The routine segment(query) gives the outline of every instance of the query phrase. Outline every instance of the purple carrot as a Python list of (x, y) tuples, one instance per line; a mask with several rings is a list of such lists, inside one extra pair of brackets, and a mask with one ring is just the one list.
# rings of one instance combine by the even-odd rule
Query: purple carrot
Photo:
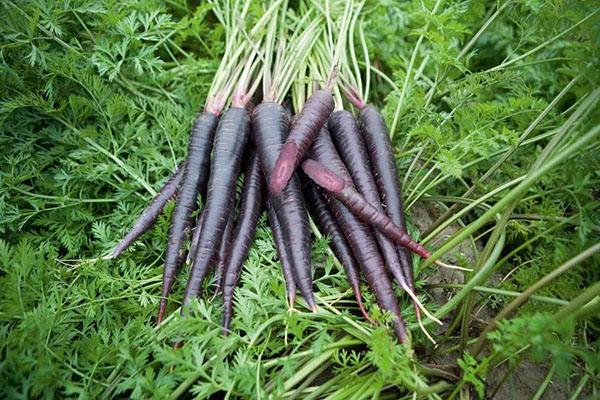
[(182, 180), (184, 167), (182, 162), (163, 186), (146, 209), (141, 214), (131, 229), (122, 239), (107, 258), (116, 258), (142, 235), (152, 227), (160, 214), (169, 200), (176, 195)]
[(176, 272), (180, 264), (185, 258), (184, 242), (189, 233), (190, 221), (190, 215), (196, 210), (198, 202), (198, 194), (201, 188), (205, 187), (209, 174), (210, 155), (213, 144), (213, 136), (219, 120), (217, 110), (201, 112), (196, 118), (191, 131), (188, 148), (188, 154), (176, 205), (172, 215), (168, 238), (165, 260), (162, 289), (157, 322), (161, 322), (166, 311), (167, 299), (174, 281)]
[[(377, 208), (380, 212), (384, 213), (376, 181), (372, 173), (369, 159), (365, 144), (360, 132), (357, 122), (352, 113), (342, 110), (332, 113), (329, 119), (328, 125), (331, 136), (342, 159), (348, 168), (358, 191), (363, 195), (368, 202)], [(375, 228), (375, 235), (388, 268), (400, 286), (407, 291), (413, 300), (416, 317), (420, 322), (421, 318), (420, 304), (416, 298), (413, 281), (412, 266), (400, 258), (398, 251), (405, 252), (405, 248), (398, 248), (393, 242)]]
[[(394, 331), (401, 342), (408, 342), (408, 333), (388, 275), (386, 269), (383, 258), (368, 226), (357, 218), (340, 202), (328, 195), (328, 200), (336, 219), (339, 223), (346, 238), (376, 298), (378, 304), (385, 310), (389, 311), (394, 317)], [(333, 174), (333, 181), (328, 183), (328, 187), (343, 189), (345, 185), (352, 186), (351, 176), (337, 153), (326, 128), (324, 128), (310, 151), (309, 156), (326, 164), (340, 175)], [(313, 172), (311, 162), (320, 165), (313, 160), (307, 160), (301, 165), (311, 180)]]
[[(376, 181), (372, 173), (369, 160), (364, 141), (355, 118), (350, 112), (342, 110), (332, 113), (328, 122), (329, 131), (339, 153), (347, 167), (359, 193), (363, 195), (368, 202), (377, 208), (380, 212), (384, 213)], [(375, 228), (375, 235), (389, 270), (400, 285), (404, 288), (409, 288), (411, 297), (415, 297), (411, 273), (406, 276), (406, 271), (400, 258), (395, 244)], [(415, 309), (416, 315), (420, 320), (420, 309), (415, 302)], [(402, 247), (401, 251), (405, 251)]]
[(271, 228), (274, 242), (278, 258), (281, 264), (285, 282), (289, 305), (292, 309), (296, 298), (296, 286), (293, 273), (293, 266), (291, 262), (291, 258), (288, 254), (288, 250), (283, 239), (283, 233), (275, 211), (269, 201), (267, 205), (269, 224)]
[[(396, 163), (388, 130), (384, 120), (377, 108), (371, 105), (366, 105), (361, 101), (359, 107), (358, 119), (362, 134), (366, 144), (370, 160), (370, 164), (373, 171), (386, 212), (393, 222), (405, 232), (407, 232), (401, 190)], [(414, 275), (411, 256), (407, 249), (399, 246), (398, 252), (402, 268), (409, 287), (414, 291)]]
[(315, 222), (322, 234), (329, 237), (331, 249), (342, 265), (346, 274), (349, 283), (361, 312), (367, 321), (374, 323), (364, 307), (360, 290), (360, 269), (352, 253), (352, 250), (347, 242), (342, 230), (332, 213), (325, 199), (318, 189), (312, 182), (308, 181), (303, 187), (303, 191), (306, 199), (306, 203)]
[(234, 207), (237, 179), (240, 172), (242, 157), (247, 143), (249, 128), (249, 114), (245, 108), (232, 106), (222, 115), (215, 137), (211, 163), (211, 172), (208, 187), (207, 197), (204, 210), (206, 214), (201, 227), (201, 235), (184, 295), (182, 312), (199, 293), (200, 287), (209, 270), (210, 264), (218, 250), (218, 245), (222, 239), (228, 215)]
[[(333, 171), (322, 164), (312, 159), (306, 159), (302, 165), (303, 171), (316, 183), (327, 191), (327, 193), (337, 199), (342, 203), (355, 215), (361, 220), (377, 229), (398, 244), (403, 246), (425, 259), (429, 258), (431, 254), (426, 248), (412, 239), (408, 234), (404, 232), (396, 225), (391, 220), (387, 215), (378, 211), (376, 207), (367, 202), (363, 195), (357, 192), (353, 185), (344, 179)], [(434, 263), (443, 267), (458, 269), (457, 267), (446, 264), (436, 259)]]
[[(331, 137), (342, 160), (347, 167), (358, 192), (362, 194), (368, 202), (376, 207), (380, 212), (384, 212), (375, 179), (370, 168), (368, 156), (363, 139), (360, 134), (358, 125), (353, 115), (347, 111), (342, 110), (333, 112), (328, 121), (328, 126)], [(400, 264), (400, 260), (394, 243), (380, 232), (375, 229), (374, 233), (388, 268), (396, 280), (400, 283), (405, 280)]]
[[(313, 294), (310, 249), (310, 233), (308, 223), (308, 218), (301, 192), (300, 184), (296, 175), (293, 173), (289, 183), (279, 195), (270, 195), (269, 199), (277, 215), (282, 231), (283, 241), (286, 245), (293, 267), (295, 281), (310, 309), (316, 311), (317, 309)], [(253, 114), (253, 136), (261, 162), (264, 175), (267, 182), (271, 179), (273, 169), (282, 146), (289, 129), (289, 123), (286, 110), (280, 104), (273, 102), (263, 102), (256, 107)]]
[(334, 100), (330, 90), (318, 90), (309, 97), (300, 113), (294, 122), (288, 137), (280, 151), (271, 176), (269, 180), (269, 191), (273, 194), (279, 194), (285, 187), (295, 171), (302, 161), (306, 153), (326, 122), (334, 107)]
[(248, 157), (248, 164), (245, 173), (240, 205), (240, 214), (233, 238), (229, 247), (230, 251), (224, 264), (223, 287), (223, 333), (228, 335), (232, 316), (233, 304), (233, 292), (238, 283), (241, 270), (251, 244), (254, 238), (257, 224), (262, 210), (265, 196), (265, 184), (258, 156), (253, 150)]
[(376, 207), (367, 202), (363, 195), (356, 191), (353, 185), (322, 164), (312, 159), (308, 159), (303, 162), (302, 167), (304, 171), (313, 181), (326, 190), (331, 195), (340, 201), (358, 217), (363, 221), (376, 228), (400, 244), (408, 248), (423, 258), (427, 258), (431, 255), (427, 250), (411, 238), (396, 225), (384, 214), (378, 211)]

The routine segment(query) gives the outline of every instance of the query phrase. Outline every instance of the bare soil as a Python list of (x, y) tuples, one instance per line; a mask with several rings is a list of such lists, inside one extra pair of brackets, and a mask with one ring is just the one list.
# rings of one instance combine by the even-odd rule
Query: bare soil
[[(506, 377), (509, 368), (509, 364), (504, 364), (488, 372), (486, 383), (486, 398), (498, 400), (512, 400), (531, 399), (547, 376), (549, 368), (548, 363), (535, 363), (525, 360), (516, 369), (513, 373)], [(435, 267), (423, 272), (427, 275), (427, 283), (431, 285), (444, 284), (463, 284), (465, 280), (465, 274), (461, 271)], [(428, 228), (438, 215), (438, 211), (426, 204), (418, 203), (410, 211), (411, 219), (421, 232)], [(566, 400), (571, 396), (568, 382), (553, 378), (541, 398), (545, 400)], [(473, 243), (466, 241), (459, 245), (453, 253), (469, 260), (474, 264), (476, 257), (476, 253), (482, 250), (484, 243)], [(478, 328), (483, 328), (486, 321), (495, 316), (495, 311), (485, 305), (477, 310), (476, 322), (473, 334), (477, 334)], [(455, 293), (456, 289), (434, 288), (428, 291), (438, 304), (445, 304)], [(461, 228), (455, 224), (446, 228), (434, 238), (429, 247), (436, 248), (451, 235)], [(455, 365), (459, 354), (455, 352), (444, 354), (428, 361), (441, 366)], [(443, 320), (444, 325), (439, 329), (438, 334), (440, 335), (447, 331), (455, 315), (450, 315)], [(494, 286), (500, 282), (501, 276), (493, 276), (486, 285)], [(451, 255), (443, 261), (456, 262)], [(477, 395), (473, 393), (473, 399), (477, 399)], [(457, 374), (461, 371), (453, 371)]]

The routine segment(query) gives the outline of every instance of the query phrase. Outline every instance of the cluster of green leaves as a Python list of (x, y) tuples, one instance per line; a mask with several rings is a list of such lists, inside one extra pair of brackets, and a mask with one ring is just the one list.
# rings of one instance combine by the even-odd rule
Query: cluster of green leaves
[[(598, 6), (593, 2), (580, 2), (576, 8), (567, 2), (508, 1), (491, 4), (484, 2), (441, 2), (433, 0), (395, 5), (390, 2), (374, 8), (365, 19), (367, 39), (372, 50), (371, 61), (391, 77), (375, 87), (385, 99), (385, 116), (391, 126), (395, 125), (394, 140), (397, 145), (399, 169), (405, 171), (404, 188), (409, 208), (419, 205), (462, 224), (468, 224), (476, 220), (514, 186), (511, 181), (526, 175), (551, 139), (600, 84)], [(599, 174), (598, 144), (594, 143), (542, 177), (515, 206), (505, 227), (506, 243), (494, 268), (495, 278), (487, 280), (487, 292), (473, 309), (498, 311), (511, 299), (495, 289), (506, 289), (518, 294), (563, 263), (598, 242), (600, 232), (597, 189)], [(539, 348), (550, 347), (557, 370), (563, 367), (561, 356), (578, 365), (578, 374), (597, 374), (597, 364), (589, 362), (597, 352), (599, 330), (597, 320), (576, 331), (574, 321), (562, 322), (571, 329), (559, 341), (553, 329), (538, 337)], [(555, 313), (561, 303), (532, 300), (522, 306), (518, 320), (505, 322), (492, 336), (498, 353), (504, 343), (509, 352), (523, 349), (532, 338), (525, 326), (542, 327), (533, 312)], [(536, 294), (564, 302), (574, 298), (584, 289), (600, 279), (600, 257), (596, 254), (539, 289)], [(598, 103), (593, 101), (571, 128), (577, 137), (600, 123)], [(487, 361), (462, 358), (463, 375), (482, 397), (481, 376), (467, 371), (483, 371)], [(459, 307), (453, 326), (461, 329), (462, 346), (469, 334), (465, 329), (463, 311), (468, 308)], [(477, 238), (488, 240), (494, 224), (479, 231)], [(495, 165), (506, 151), (515, 152), (500, 164)], [(570, 351), (575, 342), (585, 343), (580, 351)], [(531, 126), (527, 142), (519, 138)], [(455, 216), (456, 212), (468, 205), (469, 212)], [(540, 123), (532, 122), (548, 108)], [(475, 246), (475, 258), (483, 253)], [(444, 213), (447, 209), (456, 210), (449, 215)], [(570, 84), (567, 93), (559, 94)], [(383, 40), (398, 36), (396, 41)]]
[[(263, 218), (236, 293), (234, 334), (221, 336), (219, 301), (200, 300), (192, 318), (173, 317), (159, 328), (151, 325), (160, 292), (162, 258), (172, 203), (150, 232), (119, 260), (89, 262), (69, 259), (99, 257), (111, 249), (183, 157), (193, 115), (201, 108), (224, 49), (224, 31), (210, 11), (210, 2), (191, 7), (185, 0), (68, 1), (10, 0), (0, 4), (0, 148), (0, 287), (0, 395), (4, 398), (102, 397), (167, 398), (189, 393), (201, 399), (210, 395), (257, 398), (273, 394), (278, 398), (368, 398), (375, 396), (395, 398), (413, 392), (432, 398), (446, 397), (469, 384), (482, 396), (489, 359), (458, 352), (461, 375), (456, 383), (451, 373), (426, 363), (461, 347), (452, 330), (439, 338), (441, 346), (432, 348), (422, 334), (412, 330), (418, 355), (395, 343), (389, 331), (362, 323), (342, 272), (332, 258), (325, 239), (314, 240), (315, 284), (321, 309), (318, 314), (287, 310), (284, 287), (270, 232)], [(440, 213), (460, 200), (467, 205), (527, 172), (548, 141), (599, 84), (598, 14), (593, 0), (574, 6), (567, 2), (511, 1), (508, 5), (479, 1), (408, 1), (367, 1), (362, 20), (372, 63), (389, 81), (372, 71), (371, 101), (381, 106), (392, 130), (409, 211), (417, 202)], [(506, 242), (494, 272), (505, 279), (476, 302), (496, 312), (508, 300), (499, 288), (519, 292), (599, 239), (597, 143), (541, 178), (517, 204), (506, 227)], [(553, 312), (560, 306), (534, 299), (523, 306), (517, 319), (501, 322), (491, 336), (491, 351), (497, 358), (519, 352), (541, 361), (539, 350), (547, 347), (559, 367), (566, 361), (578, 375), (590, 374), (590, 392), (597, 384), (598, 365), (592, 362), (598, 341), (597, 319), (576, 326), (572, 319), (555, 326), (547, 314), (533, 315), (531, 310)], [(595, 255), (535, 293), (567, 302), (600, 277)], [(519, 143), (519, 136), (576, 76), (576, 82), (533, 130), (528, 143)], [(469, 224), (506, 193), (506, 189), (487, 197), (454, 222)], [(600, 122), (597, 105), (580, 118), (574, 128), (583, 133)], [(383, 323), (390, 317), (380, 313), (367, 289), (363, 295), (372, 316)], [(516, 151), (484, 181), (478, 181), (509, 148)], [(426, 293), (429, 272), (417, 264), (420, 293)], [(416, 324), (410, 304), (404, 300), (404, 317), (412, 328)], [(187, 271), (181, 271), (174, 298), (180, 298)], [(483, 243), (490, 237), (487, 225), (472, 238)], [(175, 337), (186, 342), (182, 350), (171, 349)], [(453, 327), (459, 329), (462, 315), (457, 307)], [(467, 338), (477, 324), (466, 323)], [(472, 195), (461, 196), (474, 185)]]

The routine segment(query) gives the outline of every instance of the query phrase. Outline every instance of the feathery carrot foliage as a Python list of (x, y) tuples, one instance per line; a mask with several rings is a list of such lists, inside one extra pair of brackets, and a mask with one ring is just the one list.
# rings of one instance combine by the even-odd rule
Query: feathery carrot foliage
[[(172, 201), (153, 229), (115, 261), (91, 260), (110, 252), (183, 157), (193, 116), (202, 105), (224, 50), (225, 33), (211, 9), (213, 2), (144, 0), (94, 1), (6, 0), (0, 6), (0, 239), (0, 398), (162, 398), (224, 396), (239, 398), (376, 398), (457, 398), (471, 390), (474, 396), (490, 396), (504, 388), (523, 360), (537, 363), (557, 375), (568, 392), (592, 397), (600, 388), (598, 297), (600, 220), (599, 193), (600, 10), (596, 2), (487, 1), (366, 1), (354, 32), (353, 45), (369, 101), (381, 107), (391, 134), (404, 194), (410, 233), (474, 271), (459, 279), (440, 281), (438, 267), (414, 258), (418, 292), (429, 309), (447, 324), (436, 332), (437, 348), (419, 331), (409, 299), (397, 290), (405, 319), (412, 331), (414, 352), (396, 343), (390, 331), (362, 322), (340, 264), (332, 256), (325, 237), (316, 238), (312, 250), (318, 314), (287, 310), (285, 285), (264, 214), (235, 294), (235, 332), (227, 338), (221, 335), (219, 302), (196, 301), (192, 318), (171, 317), (158, 328), (151, 324), (159, 298), (163, 259)], [(366, 290), (363, 294), (371, 318), (381, 322), (389, 319)], [(564, 273), (528, 293), (528, 288), (571, 260)], [(509, 313), (485, 334), (483, 323), (505, 309)], [(183, 335), (186, 347), (174, 351), (169, 339)], [(182, 271), (174, 290), (180, 298), (188, 271)], [(249, 9), (249, 20), (257, 19), (262, 9), (258, 1)], [(535, 391), (552, 390), (540, 378)], [(488, 371), (505, 371), (508, 377), (492, 376)], [(343, 2), (331, 0), (332, 14)]]

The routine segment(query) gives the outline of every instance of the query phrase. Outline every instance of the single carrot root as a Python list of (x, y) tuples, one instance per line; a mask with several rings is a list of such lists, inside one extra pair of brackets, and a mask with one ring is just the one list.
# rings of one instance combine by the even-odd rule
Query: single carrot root
[(441, 321), (428, 311), (422, 304), (418, 298), (415, 294), (413, 290), (410, 289), (406, 283), (406, 282), (403, 281), (400, 283), (402, 287), (407, 293), (411, 298), (414, 304), (415, 303), (418, 307), (418, 309), (422, 310), (425, 315), (429, 318), (436, 323), (440, 325), (443, 325)]
[(279, 157), (274, 166), (271, 179), (269, 183), (269, 190), (271, 194), (276, 195), (282, 192), (287, 184), (294, 172), (294, 168), (296, 164), (296, 159), (298, 151), (296, 144), (291, 142), (285, 144), (282, 148)]
[(312, 310), (310, 311), (316, 314), (317, 310), (317, 306), (315, 301), (314, 294), (312, 291), (309, 293), (304, 293), (301, 291), (302, 296), (307, 305), (308, 309)]
[(422, 321), (421, 310), (432, 320), (437, 323), (442, 324), (441, 321), (427, 311), (420, 301), (418, 299), (413, 290), (412, 291), (405, 282), (401, 281), (400, 283), (402, 287), (407, 293), (411, 298), (414, 305), (416, 319), (419, 326), (421, 330), (430, 341), (436, 346), (437, 343), (430, 334), (425, 327)]
[(458, 266), (452, 264), (448, 264), (443, 262), (439, 260), (436, 260), (434, 263), (439, 266), (444, 268), (458, 270), (468, 272), (472, 272), (473, 270), (469, 268), (466, 268)]
[(220, 293), (220, 291), (217, 287), (211, 297), (210, 301), (211, 303), (214, 302)]
[(435, 345), (437, 345), (437, 343), (430, 334), (425, 327), (419, 314), (417, 317), (417, 321), (419, 326), (421, 330), (430, 341)]
[(403, 319), (397, 317), (394, 321), (394, 326), (393, 328), (400, 343), (405, 344), (410, 343), (410, 337), (409, 337), (407, 328)]
[(286, 140), (277, 157), (272, 173), (269, 184), (269, 190), (272, 195), (277, 195), (286, 187), (287, 183), (292, 177), (294, 172), (315, 140), (318, 136), (334, 108), (334, 99), (331, 91), (325, 90), (316, 90), (306, 101), (303, 107), (290, 130)]
[[(317, 161), (310, 159), (306, 159), (302, 164), (303, 171), (318, 185), (325, 189), (342, 203), (355, 215), (366, 223), (374, 227), (396, 242), (425, 259), (430, 258), (431, 254), (425, 247), (415, 241), (386, 215), (366, 200), (364, 196), (355, 189), (352, 184), (348, 184), (343, 178)], [(471, 270), (461, 267), (445, 263), (439, 260), (435, 260), (434, 263), (445, 268), (467, 271)]]
[(231, 324), (233, 316), (233, 310), (232, 301), (231, 303), (227, 301), (224, 298), (223, 302), (225, 307), (223, 314), (222, 327), (222, 333), (225, 337), (231, 333)]
[(415, 314), (417, 321), (418, 324), (421, 330), (430, 341), (435, 345), (437, 345), (437, 343), (425, 327), (422, 320), (421, 311), (418, 304), (413, 299), (413, 302), (415, 310)]

